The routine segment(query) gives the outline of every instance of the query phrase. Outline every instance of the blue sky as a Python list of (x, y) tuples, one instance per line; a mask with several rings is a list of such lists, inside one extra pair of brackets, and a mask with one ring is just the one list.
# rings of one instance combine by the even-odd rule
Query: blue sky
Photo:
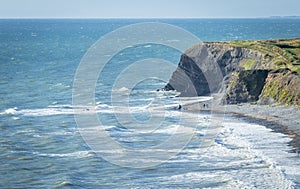
[(192, 18), (244, 18), (267, 17), (275, 15), (281, 16), (290, 15), (300, 15), (300, 0), (0, 0), (0, 18)]

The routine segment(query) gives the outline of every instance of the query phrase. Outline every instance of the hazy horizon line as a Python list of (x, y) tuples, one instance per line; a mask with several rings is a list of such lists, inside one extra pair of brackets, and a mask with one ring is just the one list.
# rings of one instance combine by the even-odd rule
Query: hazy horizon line
[(296, 15), (278, 16), (274, 15), (274, 16), (253, 17), (0, 17), (0, 19), (250, 19), (269, 18), (300, 18), (300, 16)]

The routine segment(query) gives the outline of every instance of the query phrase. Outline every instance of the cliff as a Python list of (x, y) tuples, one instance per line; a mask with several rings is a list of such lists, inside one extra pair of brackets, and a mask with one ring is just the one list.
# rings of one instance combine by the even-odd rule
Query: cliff
[(178, 66), (164, 89), (167, 90), (176, 90), (181, 93), (181, 96), (201, 96), (210, 95), (214, 93), (224, 94), (222, 102), (226, 104), (234, 104), (246, 102), (256, 102), (264, 104), (283, 104), (300, 106), (300, 39), (284, 39), (279, 40), (251, 41), (215, 42), (207, 42), (198, 44), (191, 47), (182, 55)]

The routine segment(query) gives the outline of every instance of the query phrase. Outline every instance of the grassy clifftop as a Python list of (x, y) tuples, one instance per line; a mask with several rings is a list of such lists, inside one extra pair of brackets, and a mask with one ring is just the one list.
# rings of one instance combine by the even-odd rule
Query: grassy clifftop
[[(227, 102), (233, 103), (257, 101), (264, 104), (280, 104), (300, 106), (300, 38), (295, 39), (261, 40), (253, 41), (236, 41), (228, 42), (227, 44), (233, 47), (237, 47), (254, 50), (256, 52), (261, 54), (261, 60), (253, 59), (246, 59), (240, 62), (240, 66), (246, 71), (241, 70), (234, 73), (232, 78), (228, 87)], [(252, 91), (260, 84), (262, 84), (260, 88), (261, 92), (251, 96), (250, 94), (258, 91)], [(264, 75), (265, 79), (261, 81), (261, 77), (256, 74), (265, 70), (268, 74)], [(243, 90), (241, 90), (241, 85)]]
[[(296, 72), (300, 75), (300, 37), (295, 39), (289, 39), (267, 40), (241, 41), (236, 41), (228, 42), (229, 45), (235, 47), (240, 47), (254, 50), (260, 52), (263, 56), (263, 60), (257, 64), (255, 60), (248, 60), (244, 62), (241, 66), (248, 70), (253, 69), (261, 69), (266, 68), (265, 65), (266, 64), (273, 69), (278, 69), (289, 68), (292, 72)], [(271, 62), (271, 66), (269, 63)]]

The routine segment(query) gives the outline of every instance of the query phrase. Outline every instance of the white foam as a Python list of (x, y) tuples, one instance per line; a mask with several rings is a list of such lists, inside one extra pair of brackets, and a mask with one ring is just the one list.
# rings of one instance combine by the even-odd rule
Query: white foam
[(80, 132), (92, 132), (103, 131), (107, 131), (111, 129), (118, 128), (115, 126), (96, 126), (98, 127), (84, 128), (78, 128)]
[(159, 96), (163, 96), (174, 97), (179, 95), (182, 93), (175, 91), (177, 90), (164, 91), (166, 90), (159, 90), (161, 91), (157, 91), (157, 95)]
[(163, 128), (156, 129), (153, 133), (170, 134), (172, 134), (176, 133), (177, 129), (178, 131), (179, 125), (171, 125)]
[(125, 87), (122, 87), (118, 89), (113, 89), (113, 92), (128, 92), (131, 90)]
[[(289, 179), (298, 174), (300, 165), (295, 164), (293, 160), (293, 154), (286, 152), (287, 146), (289, 139), (282, 134), (273, 132), (269, 129), (261, 125), (248, 123), (231, 118), (224, 121), (224, 126), (214, 138), (215, 142), (205, 146), (200, 141), (198, 147), (192, 146), (187, 146), (176, 158), (169, 161), (171, 163), (182, 163), (186, 162), (199, 164), (199, 172), (194, 172), (168, 177), (173, 182), (179, 181), (179, 183), (187, 182), (191, 182), (201, 183), (201, 180), (207, 181), (207, 179), (201, 170), (212, 170), (219, 182), (221, 177), (225, 174), (231, 178), (226, 181), (229, 188), (252, 188), (256, 186), (260, 186), (266, 188), (272, 188), (276, 187), (283, 188), (291, 188), (295, 184)], [(193, 144), (197, 141), (195, 136)], [(291, 177), (287, 177), (290, 173)], [(203, 139), (205, 140), (205, 134)]]
[(112, 109), (113, 107), (106, 104), (101, 103), (97, 104), (97, 105), (95, 109), (98, 110), (108, 109)]
[(1, 114), (15, 115), (18, 113), (17, 108), (18, 107), (13, 107), (15, 108), (11, 108), (7, 109), (3, 112)]
[(79, 152), (65, 153), (60, 154), (56, 153), (44, 153), (34, 152), (35, 155), (43, 156), (52, 157), (69, 157), (82, 158), (89, 157), (93, 156), (91, 152), (92, 151), (77, 151)]
[(196, 184), (198, 187), (203, 188), (221, 185), (222, 187), (220, 188), (242, 188), (247, 189), (252, 187), (247, 187), (243, 182), (234, 180), (233, 178), (227, 175), (220, 175), (211, 173), (195, 172), (189, 172), (187, 173), (170, 176), (165, 177), (161, 177), (159, 178), (160, 182), (164, 183), (164, 182), (168, 183), (177, 184), (183, 184), (185, 183), (192, 186)]
[(69, 104), (58, 104), (56, 103), (52, 105), (47, 106), (49, 107), (47, 108), (73, 108), (73, 106)]
[(51, 105), (47, 107), (49, 108), (26, 109), (11, 108), (7, 109), (1, 113), (0, 114), (1, 115), (13, 115), (32, 116), (41, 116), (62, 115), (69, 115), (80, 114), (101, 113), (115, 113), (117, 110), (117, 108), (113, 109), (112, 106), (109, 106), (105, 104), (100, 104), (96, 106), (82, 106), (62, 105)]
[[(234, 182), (240, 182), (251, 188), (254, 182), (266, 186), (277, 186), (290, 188), (293, 184), (285, 175), (298, 175), (300, 165), (296, 165), (292, 158), (294, 154), (287, 153), (288, 148), (286, 144), (291, 140), (282, 134), (273, 132), (269, 129), (259, 124), (250, 124), (236, 118), (228, 117), (223, 121), (223, 127), (213, 139), (214, 143), (202, 148), (200, 143), (198, 147), (184, 149), (182, 154), (175, 159), (170, 161), (170, 163), (187, 162), (198, 162), (202, 168), (216, 170), (216, 178), (227, 172)], [(182, 111), (165, 111), (161, 110), (155, 110), (155, 113), (167, 112), (164, 116), (181, 116), (185, 120), (189, 120), (187, 127), (182, 127), (183, 129), (178, 131), (178, 125), (172, 124), (158, 128), (152, 132), (148, 130), (127, 131), (123, 133), (127, 142), (128, 137), (133, 142), (140, 142), (140, 138), (135, 138), (131, 135), (141, 134), (149, 132), (159, 135), (160, 134), (179, 134), (191, 131), (192, 123), (194, 123), (194, 128), (198, 124), (195, 120), (200, 117), (202, 127), (209, 123), (204, 120), (208, 116)], [(20, 115), (29, 116), (38, 116), (68, 114), (75, 114), (74, 109), (79, 110), (78, 113), (87, 113), (86, 107), (74, 107), (71, 105), (57, 105), (52, 105), (47, 108), (37, 109), (26, 109), (20, 110), (17, 108), (9, 108), (0, 114), (14, 115), (14, 117), (20, 117)], [(114, 112), (112, 111), (126, 112), (125, 107), (113, 107), (103, 103), (97, 103), (97, 107), (88, 107), (94, 108), (95, 112)], [(52, 157), (86, 157), (89, 153), (83, 152), (74, 153), (58, 154), (39, 154)], [(201, 176), (193, 173), (174, 176), (173, 179), (183, 179), (196, 181)], [(91, 131), (99, 131), (110, 130), (114, 131), (115, 126), (100, 126)], [(147, 106), (136, 106), (136, 111), (150, 108)], [(197, 140), (205, 137), (205, 131), (196, 131), (202, 135)], [(248, 170), (253, 170), (250, 178), (247, 179)], [(232, 170), (236, 170), (240, 174), (234, 174)]]
[(73, 109), (69, 109), (53, 108), (44, 108), (40, 109), (26, 109), (18, 111), (18, 114), (23, 114), (25, 116), (42, 116), (59, 115), (70, 115), (74, 114), (74, 113)]

